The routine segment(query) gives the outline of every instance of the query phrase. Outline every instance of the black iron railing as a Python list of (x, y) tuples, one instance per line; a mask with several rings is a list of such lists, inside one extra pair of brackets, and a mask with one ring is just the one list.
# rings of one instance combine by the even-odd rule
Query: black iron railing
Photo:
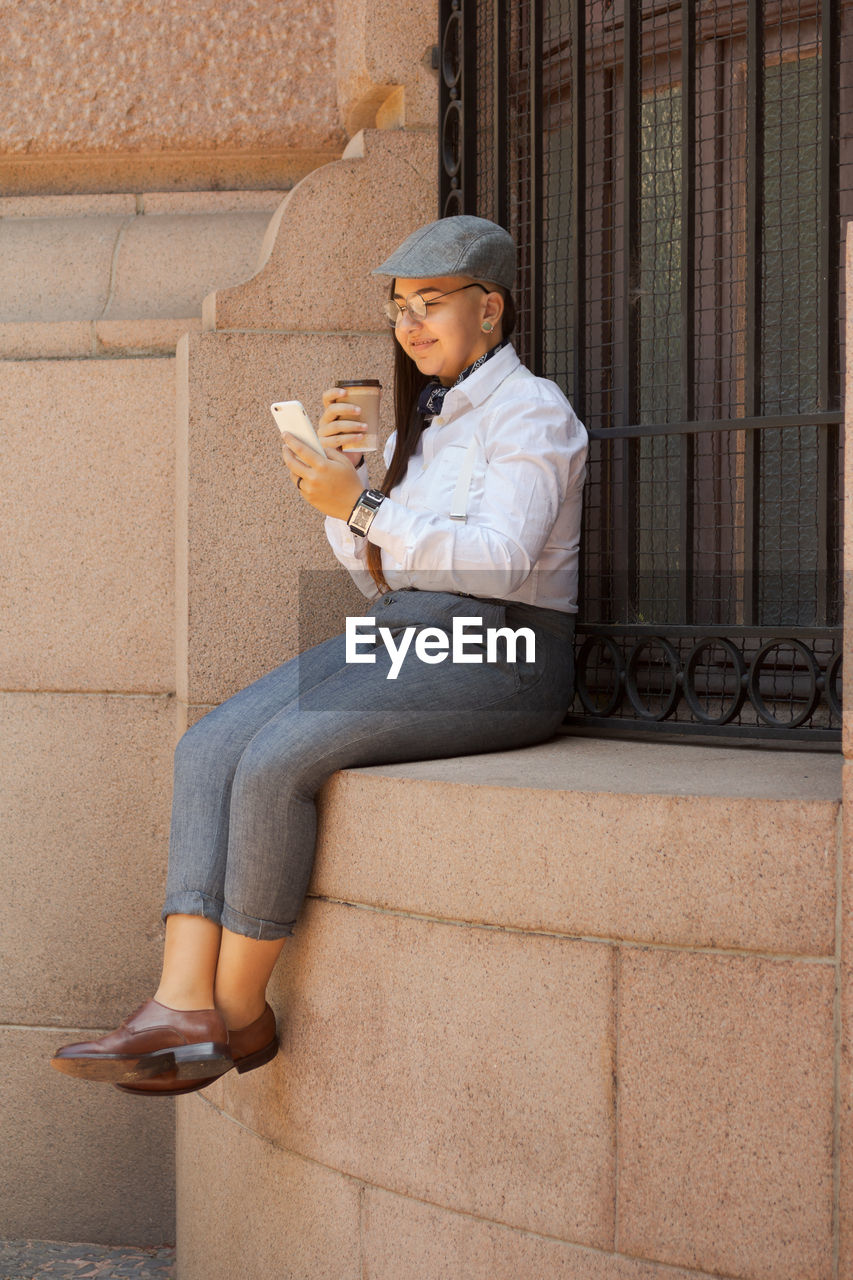
[(562, 384), (591, 433), (578, 638), (578, 693), (570, 721), (611, 727), (832, 741), (840, 734), (842, 314), (841, 224), (853, 203), (849, 122), (839, 116), (839, 88), (853, 82), (853, 4), (836, 0), (727, 0), (713, 4), (612, 0), (441, 0), (441, 212), (477, 212), (507, 225), (520, 245), (518, 346), (526, 364)]

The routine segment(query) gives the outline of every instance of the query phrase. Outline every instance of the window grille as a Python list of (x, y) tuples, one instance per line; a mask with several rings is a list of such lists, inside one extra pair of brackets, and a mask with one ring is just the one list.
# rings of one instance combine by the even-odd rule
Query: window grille
[(853, 76), (853, 3), (842, 0), (725, 0), (713, 4), (614, 0), (441, 0), (441, 213), (474, 212), (508, 226), (520, 245), (518, 353), (530, 367), (561, 384), (592, 435), (585, 508), (577, 653), (578, 693), (568, 721), (593, 727), (833, 742), (839, 738), (841, 710), (841, 383), (844, 299), (841, 227), (851, 205), (850, 105)]

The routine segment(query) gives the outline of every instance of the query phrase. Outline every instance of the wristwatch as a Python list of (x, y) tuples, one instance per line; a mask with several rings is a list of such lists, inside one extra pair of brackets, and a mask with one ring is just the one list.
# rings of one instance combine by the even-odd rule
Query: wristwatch
[(368, 488), (362, 492), (353, 509), (347, 521), (348, 526), (355, 534), (364, 537), (367, 533), (379, 507), (384, 500), (385, 495), (379, 491)]

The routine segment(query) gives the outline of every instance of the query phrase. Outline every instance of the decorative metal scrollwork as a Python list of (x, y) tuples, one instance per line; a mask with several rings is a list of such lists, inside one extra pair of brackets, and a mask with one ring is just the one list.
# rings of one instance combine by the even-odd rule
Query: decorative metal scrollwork
[[(637, 714), (643, 720), (661, 721), (672, 715), (680, 696), (682, 677), (677, 653), (663, 637), (654, 636), (644, 638), (631, 649), (626, 668), (626, 686), (629, 699)], [(646, 674), (645, 683), (641, 685), (639, 677), (641, 670)]]
[(767, 639), (754, 635), (740, 637), (740, 643), (722, 635), (691, 636), (684, 633), (670, 638), (657, 634), (607, 634), (597, 631), (584, 637), (576, 655), (576, 688), (582, 714), (568, 717), (570, 722), (598, 721), (650, 723), (672, 721), (682, 731), (724, 729), (747, 736), (769, 732), (792, 731), (807, 725), (810, 735), (819, 730), (836, 737), (842, 714), (841, 679), (842, 656), (825, 637), (817, 636), (808, 644), (798, 638), (775, 635)]
[[(581, 648), (576, 663), (576, 683), (578, 695), (588, 714), (608, 717), (617, 710), (622, 700), (624, 691), (624, 663), (620, 649), (609, 636), (588, 636)], [(590, 669), (594, 670), (598, 677), (594, 691), (587, 680), (587, 674)], [(593, 657), (600, 650), (603, 657), (593, 662)], [(602, 681), (602, 672), (606, 673)]]
[(466, 187), (470, 176), (467, 171), (471, 164), (469, 135), (473, 129), (473, 120), (466, 120), (466, 68), (470, 67), (474, 34), (462, 0), (440, 0), (441, 42), (438, 64), (440, 72), (439, 95), (440, 136), (439, 143), (440, 165), (440, 210), (442, 217), (466, 213)]
[[(779, 641), (771, 641), (761, 647), (751, 664), (748, 686), (750, 701), (764, 722), (777, 728), (794, 728), (804, 723), (812, 715), (820, 697), (822, 682), (818, 665), (813, 654), (802, 641), (794, 639), (786, 639)], [(800, 707), (789, 715), (778, 713), (786, 708)], [(784, 692), (780, 695), (778, 688), (780, 671)]]
[[(729, 723), (740, 711), (747, 693), (746, 665), (741, 651), (727, 638), (705, 638), (693, 647), (687, 660), (683, 688), (685, 700), (696, 719), (704, 725), (723, 725)], [(713, 705), (716, 710), (715, 714), (710, 710)]]

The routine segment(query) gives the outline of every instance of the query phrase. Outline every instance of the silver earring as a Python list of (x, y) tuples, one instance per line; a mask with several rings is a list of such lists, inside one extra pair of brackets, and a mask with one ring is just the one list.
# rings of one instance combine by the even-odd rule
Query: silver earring
[(481, 326), (483, 333), (490, 333), (493, 329), (493, 325), (491, 321), (485, 320)]

